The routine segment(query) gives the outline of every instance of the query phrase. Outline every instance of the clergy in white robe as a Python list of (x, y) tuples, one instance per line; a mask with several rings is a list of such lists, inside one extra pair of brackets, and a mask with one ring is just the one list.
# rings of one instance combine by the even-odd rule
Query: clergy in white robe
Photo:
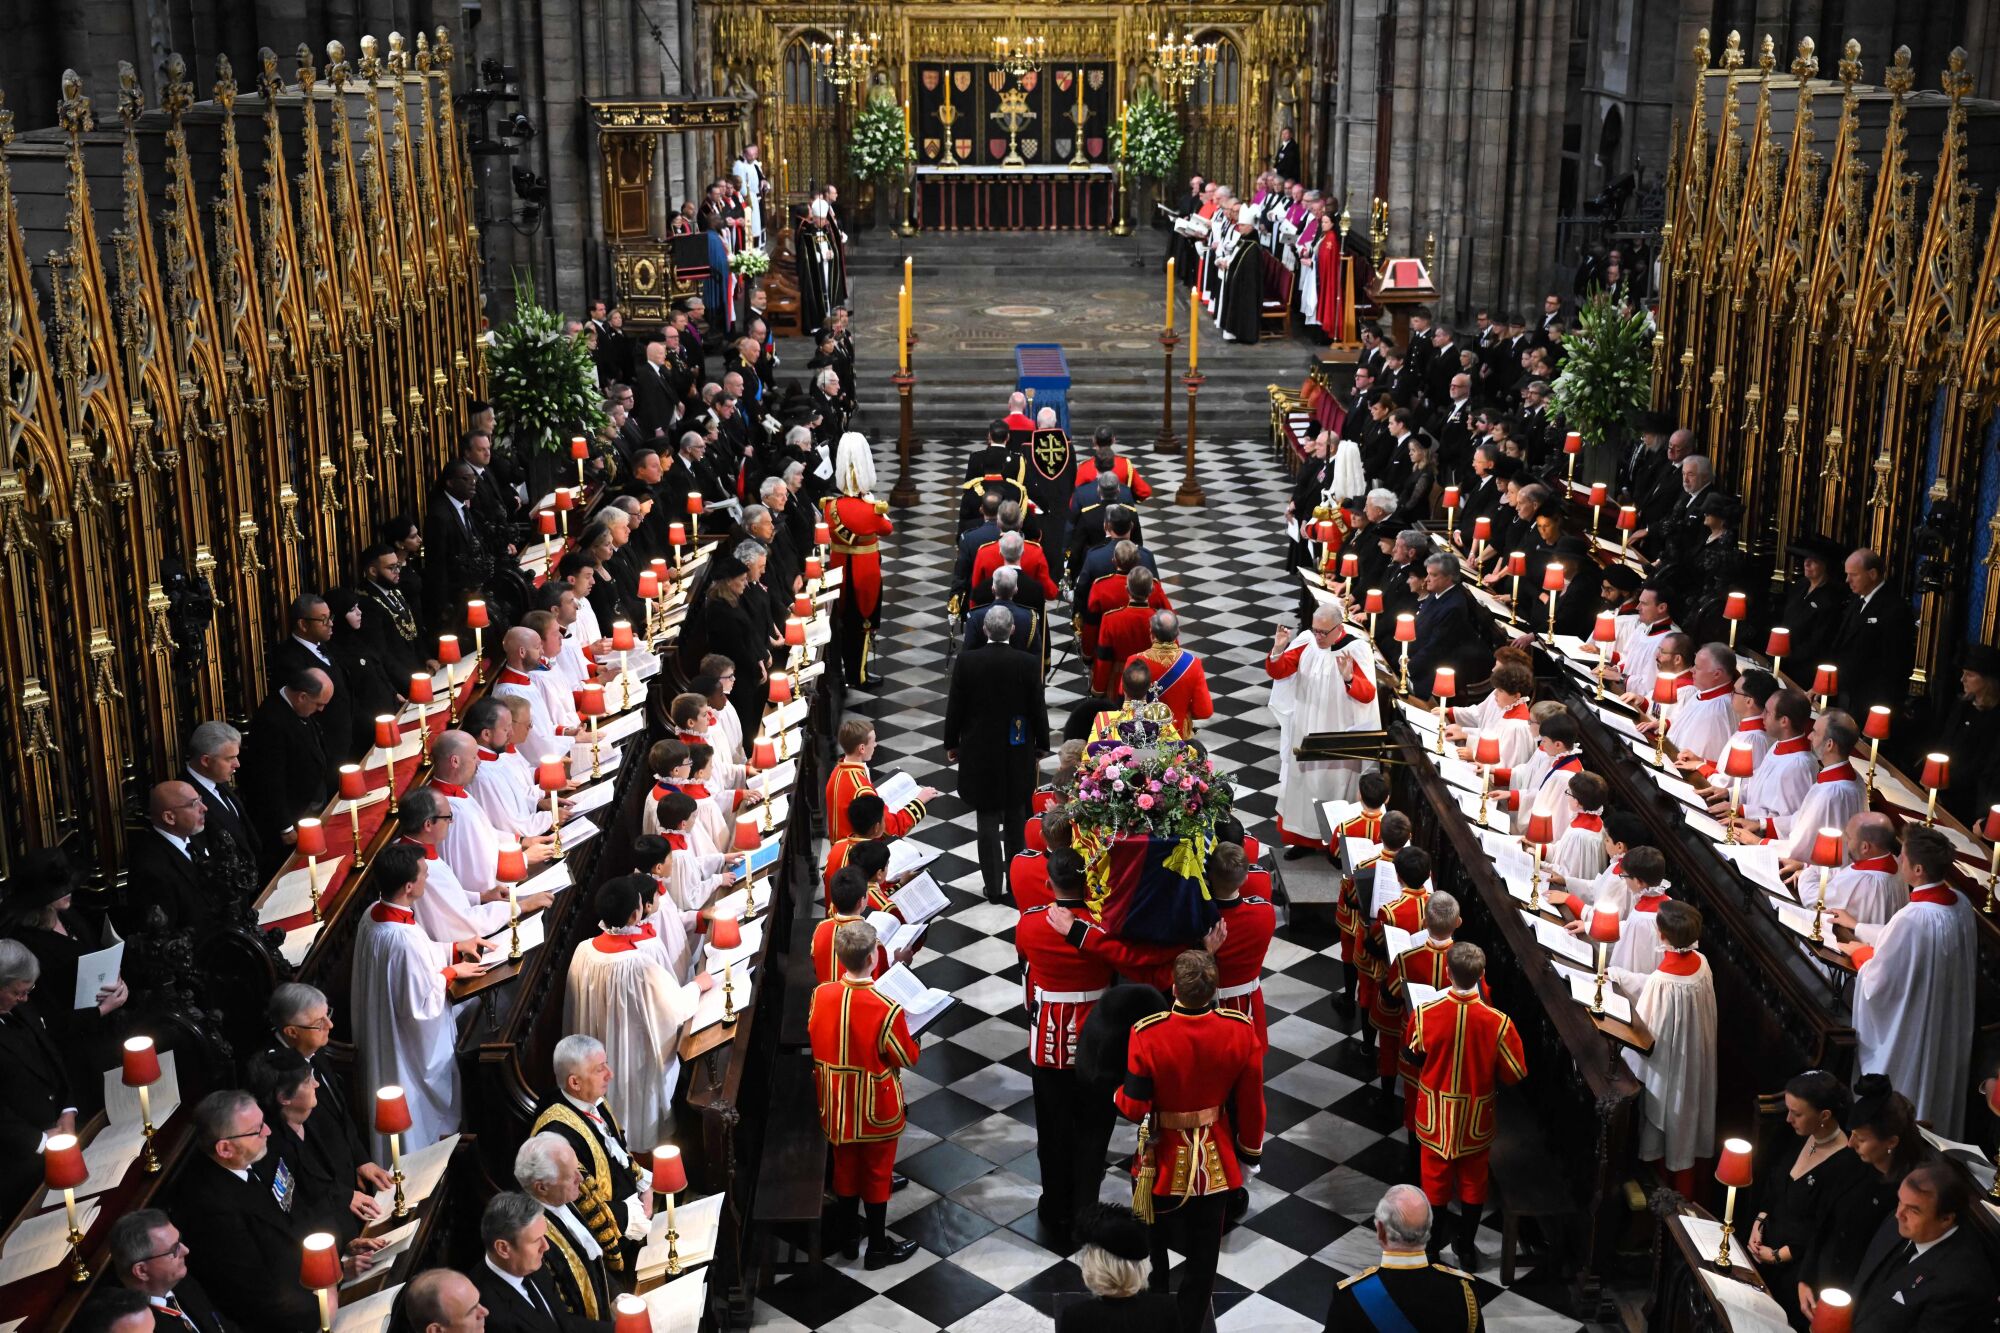
[(654, 887), (650, 876), (628, 875), (612, 879), (598, 890), (595, 901), (601, 933), (577, 946), (568, 969), (565, 1002), (565, 1031), (586, 1033), (602, 1042), (613, 1068), (624, 1072), (605, 1093), (614, 1115), (635, 1143), (662, 1142), (672, 1131), (671, 1105), (680, 1070), (678, 1047), (684, 1027), (695, 1012), (702, 986), (680, 982), (652, 949), (641, 947), (654, 936), (653, 926), (642, 924), (643, 902)]
[[(1825, 892), (1826, 907), (1844, 910), (1859, 924), (1881, 926), (1909, 901), (1908, 885), (1900, 876), (1893, 823), (1882, 813), (1866, 812), (1851, 817), (1844, 832), (1848, 863), (1828, 875)], [(1802, 893), (1817, 894), (1817, 871), (1810, 868), (1802, 873)]]
[(1291, 644), (1291, 631), (1280, 629), (1264, 667), (1274, 682), (1270, 707), (1282, 719), (1289, 718), (1291, 745), (1280, 754), (1281, 792), (1278, 814), (1280, 840), (1291, 846), (1327, 846), (1327, 831), (1321, 828), (1318, 807), (1322, 801), (1354, 799), (1361, 775), (1375, 766), (1370, 760), (1301, 761), (1294, 756), (1293, 749), (1315, 734), (1378, 731), (1382, 725), (1374, 673), (1374, 649), (1365, 639), (1348, 633), (1339, 605), (1322, 605), (1315, 610), (1306, 642)]
[[(438, 846), (440, 853), (467, 892), (483, 896), (498, 884), (498, 859), (502, 843), (514, 839), (495, 826), (466, 784), (474, 779), (481, 764), (477, 742), (464, 732), (445, 732), (433, 745), (432, 788), (446, 799), (452, 817)], [(519, 839), (530, 867), (552, 859), (553, 853), (546, 838), (534, 837)]]
[(1739, 836), (1750, 842), (1777, 836), (1776, 817), (1795, 813), (1822, 767), (1813, 749), (1810, 701), (1800, 692), (1787, 688), (1775, 692), (1765, 706), (1766, 731), (1773, 741), (1770, 749), (1756, 766), (1743, 791), (1744, 821), (1738, 826)]
[(1643, 1056), (1628, 1049), (1624, 1058), (1643, 1088), (1638, 1157), (1644, 1161), (1659, 1161), (1668, 1172), (1687, 1171), (1697, 1160), (1714, 1156), (1718, 1028), (1713, 976), (1705, 958), (1694, 948), (1700, 932), (1700, 913), (1689, 905), (1668, 900), (1654, 915), (1663, 949), (1655, 970), (1645, 974), (1621, 970), (1612, 975), (1620, 990), (1634, 1001), (1634, 1013), (1655, 1039), (1651, 1051)]
[(533, 783), (531, 766), (525, 779), (522, 774), (523, 765), (503, 762), (512, 746), (512, 713), (505, 702), (490, 696), (475, 702), (466, 712), (462, 728), (477, 740), (480, 763), (465, 786), (496, 829), (520, 839), (549, 832), (552, 827), (552, 813), (539, 807), (544, 795)]
[(1973, 1040), (1973, 1002), (1977, 970), (1977, 927), (1972, 903), (1943, 880), (1954, 860), (1950, 841), (1935, 829), (1917, 827), (1906, 832), (1900, 869), (1911, 890), (1909, 902), (1883, 926), (1856, 925), (1857, 942), (1842, 946), (1859, 965), (1852, 1000), (1859, 1072), (1888, 1074), (1895, 1088), (1911, 1099), (1918, 1116), (1946, 1138), (1961, 1139)]
[(1821, 828), (1844, 829), (1849, 819), (1868, 808), (1862, 779), (1848, 760), (1860, 735), (1850, 715), (1833, 709), (1816, 722), (1810, 737), (1812, 751), (1823, 764), (1794, 811), (1774, 813), (1769, 820), (1774, 833), (1770, 839), (1779, 845), (1781, 860), (1802, 864), (1809, 861), (1815, 837)]
[[(439, 850), (453, 823), (447, 795), (431, 787), (412, 788), (401, 799), (400, 822), (404, 842), (419, 848), (429, 864), (427, 891), (416, 909), (419, 922), (434, 940), (461, 943), (490, 936), (510, 923), (511, 913), (505, 886), (497, 883), (478, 894), (466, 889)], [(525, 915), (545, 908), (553, 902), (553, 894), (543, 892), (521, 896), (518, 910)]]
[(1738, 721), (1732, 701), (1737, 670), (1734, 653), (1723, 644), (1708, 644), (1695, 653), (1690, 690), (1683, 691), (1672, 718), (1669, 735), (1682, 755), (1692, 754), (1711, 761), (1718, 757), (1734, 732)]
[[(1764, 709), (1768, 700), (1778, 689), (1776, 678), (1761, 670), (1751, 669), (1737, 676), (1728, 698), (1733, 728), (1715, 755), (1706, 757), (1684, 752), (1675, 759), (1676, 765), (1692, 784), (1711, 793), (1733, 791), (1733, 782), (1725, 776), (1717, 777), (1730, 744), (1740, 744), (1748, 748), (1753, 768), (1762, 763), (1772, 746), (1772, 739), (1765, 722)], [(1674, 736), (1678, 745), (1681, 733), (1676, 728)]]
[(752, 244), (759, 247), (763, 246), (765, 233), (762, 208), (762, 201), (765, 185), (764, 169), (758, 156), (759, 144), (746, 144), (741, 154), (731, 167), (731, 174), (739, 186), (747, 232)]
[[(415, 910), (426, 890), (428, 864), (419, 848), (399, 845), (381, 851), (370, 874), (381, 899), (365, 913), (355, 936), (350, 994), (360, 1090), (371, 1102), (376, 1089), (394, 1084), (403, 1087), (413, 1123), (399, 1144), (405, 1153), (422, 1148), (458, 1130), (460, 1122), (458, 1069), (455, 1056), (457, 1032), (447, 989), (454, 975), (476, 975), (478, 964), (454, 964), (454, 945), (433, 940), (419, 924)], [(388, 1161), (386, 1138), (377, 1135), (375, 1158)]]

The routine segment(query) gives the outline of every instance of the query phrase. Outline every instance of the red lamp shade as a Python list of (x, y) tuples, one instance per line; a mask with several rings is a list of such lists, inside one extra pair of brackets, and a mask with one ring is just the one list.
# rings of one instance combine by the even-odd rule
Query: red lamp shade
[(503, 883), (517, 883), (526, 878), (525, 852), (518, 842), (509, 841), (500, 844), (497, 855), (496, 878)]
[(400, 1085), (386, 1085), (377, 1091), (374, 1127), (376, 1132), (384, 1134), (397, 1134), (405, 1132), (411, 1128), (412, 1120), (404, 1090)]
[(1843, 833), (1839, 828), (1822, 827), (1816, 833), (1810, 857), (1810, 864), (1829, 868), (1838, 867), (1842, 863), (1844, 851)]
[(384, 750), (393, 750), (400, 742), (400, 732), (394, 717), (389, 715), (378, 715), (375, 720), (375, 731), (374, 742), (376, 746)]
[(1379, 614), (1385, 609), (1384, 594), (1380, 589), (1367, 589), (1364, 595), (1364, 612), (1368, 614)]
[(536, 771), (537, 786), (544, 791), (558, 791), (567, 785), (567, 773), (562, 757), (554, 755), (544, 755), (539, 762)]
[(327, 842), (324, 828), (320, 820), (313, 818), (301, 818), (296, 823), (296, 849), (300, 855), (314, 858), (327, 855)]
[(161, 1069), (154, 1040), (150, 1037), (138, 1036), (124, 1041), (122, 1055), (122, 1081), (125, 1086), (134, 1087), (150, 1086), (161, 1078)]
[(670, 544), (676, 546), (686, 545), (687, 539), (685, 525), (680, 522), (671, 522), (668, 528), (668, 539)]
[(810, 617), (812, 613), (812, 603), (811, 598), (803, 593), (795, 595), (792, 607), (793, 615), (802, 618)]
[(438, 644), (438, 659), (442, 664), (457, 664), (462, 656), (460, 644), (456, 635), (439, 635)]
[(689, 491), (686, 496), (686, 510), (691, 515), (699, 515), (705, 511), (705, 499), (700, 491)]
[(587, 438), (581, 436), (573, 436), (570, 441), (570, 456), (575, 459), (583, 459), (588, 457), (589, 451)]
[(414, 703), (427, 704), (434, 700), (432, 677), (426, 672), (417, 672), (412, 674), (407, 697)]
[(818, 579), (823, 574), (823, 563), (818, 555), (807, 555), (805, 562), (805, 568), (806, 576), (810, 579)]
[(770, 672), (769, 677), (769, 694), (771, 701), (779, 703), (788, 702), (792, 696), (792, 684), (789, 674), (784, 672)]
[(1718, 1160), (1716, 1171), (1716, 1180), (1727, 1188), (1747, 1188), (1753, 1183), (1752, 1158), (1752, 1145), (1747, 1139), (1729, 1138), (1724, 1141), (1723, 1150)]
[(1456, 510), (1460, 505), (1460, 489), (1455, 486), (1448, 486), (1443, 490), (1442, 505), (1446, 510)]
[(830, 544), (830, 529), (828, 524), (822, 521), (815, 524), (814, 533), (814, 544), (823, 546)]
[(364, 797), (368, 790), (364, 774), (360, 766), (356, 764), (346, 764), (339, 767), (339, 791), (342, 798), (351, 801), (357, 801)]
[(1939, 753), (1926, 754), (1922, 777), (1922, 785), (1927, 788), (1942, 790), (1950, 786), (1950, 756)]
[(337, 1287), (341, 1279), (341, 1262), (335, 1235), (327, 1232), (318, 1232), (307, 1236), (303, 1241), (300, 1274), (301, 1285), (310, 1290), (323, 1291)]
[(537, 512), (536, 518), (537, 530), (544, 536), (552, 536), (556, 532), (557, 524), (555, 513), (551, 510), (542, 510)]
[(1560, 593), (1566, 586), (1566, 574), (1563, 566), (1552, 560), (1545, 568), (1542, 582), (1543, 590)]
[(89, 1175), (78, 1137), (72, 1133), (49, 1136), (44, 1146), (44, 1178), (46, 1186), (51, 1189), (73, 1189), (83, 1184)]
[(1473, 533), (1475, 539), (1483, 542), (1490, 541), (1492, 534), (1492, 522), (1489, 516), (1482, 515), (1475, 518)]
[[(1984, 821), (1983, 834), (1989, 841), (2000, 841), (2000, 805), (1995, 805), (1990, 808)], [(2000, 1082), (1996, 1082), (1996, 1087), (2000, 1087)]]
[(1606, 643), (1615, 642), (1617, 630), (1615, 611), (1601, 611), (1596, 616), (1591, 637), (1595, 642)]
[(572, 510), (575, 505), (575, 494), (571, 488), (557, 488), (554, 492), (554, 504), (556, 509), (565, 511)]
[(1477, 739), (1474, 747), (1476, 764), (1491, 767), (1499, 764), (1501, 755), (1498, 735), (1482, 734)]
[(651, 1333), (652, 1325), (649, 1310), (644, 1300), (636, 1295), (622, 1294), (614, 1300), (613, 1333)]
[(1656, 677), (1653, 693), (1653, 702), (1660, 705), (1673, 705), (1678, 697), (1680, 675), (1663, 675)]
[(629, 621), (619, 620), (612, 623), (612, 646), (615, 651), (630, 651), (635, 645), (633, 627)]
[(770, 769), (776, 765), (777, 761), (775, 740), (767, 736), (758, 735), (753, 742), (752, 761), (758, 769)]
[(1853, 1316), (1853, 1297), (1847, 1292), (1837, 1288), (1822, 1288), (1817, 1294), (1817, 1301), (1810, 1327), (1811, 1333), (1851, 1333)]
[(1525, 574), (1527, 559), (1525, 552), (1516, 551), (1510, 553), (1508, 557), (1508, 572), (1510, 576), (1518, 577)]
[(1410, 613), (1399, 613), (1396, 618), (1394, 638), (1397, 642), (1410, 643), (1415, 641), (1415, 616)]
[(739, 817), (735, 823), (734, 850), (744, 851), (755, 850), (760, 844), (758, 820), (754, 816)]
[(1738, 738), (1731, 740), (1725, 748), (1723, 766), (1724, 775), (1733, 779), (1749, 778), (1754, 771), (1755, 751), (1747, 740)]
[(787, 619), (785, 627), (785, 643), (790, 646), (802, 646), (805, 641), (805, 621), (795, 616)]
[(717, 916), (712, 922), (712, 945), (720, 951), (727, 951), (741, 946), (741, 930), (738, 918), (731, 916)]
[(1634, 506), (1621, 506), (1616, 523), (1617, 528), (1628, 531), (1636, 530), (1638, 526), (1638, 509)]
[(671, 1144), (662, 1144), (654, 1151), (652, 1163), (652, 1185), (655, 1192), (670, 1194), (675, 1194), (687, 1189), (687, 1179), (684, 1162), (679, 1147)]
[(1589, 495), (1589, 502), (1593, 507), (1603, 505), (1608, 499), (1608, 484), (1603, 482), (1596, 482), (1591, 484)]
[(1785, 627), (1773, 627), (1769, 633), (1765, 653), (1774, 658), (1791, 655), (1791, 631)]
[(1574, 454), (1581, 452), (1582, 438), (1579, 432), (1566, 432), (1563, 449), (1566, 454)]
[(638, 595), (643, 600), (650, 601), (656, 599), (660, 593), (658, 576), (650, 569), (640, 571), (638, 578)]
[(1816, 667), (1812, 693), (1828, 696), (1838, 693), (1838, 667), (1832, 664), (1821, 664)]
[(1350, 580), (1358, 576), (1359, 570), (1358, 555), (1350, 552), (1342, 555), (1340, 561), (1340, 574), (1342, 578)]
[(485, 628), (491, 624), (487, 606), (484, 600), (474, 599), (467, 602), (466, 607), (465, 620), (468, 627), (477, 628)]
[(577, 709), (580, 716), (587, 717), (603, 716), (605, 710), (603, 685), (595, 682), (586, 682), (578, 692)]
[(1744, 620), (1747, 616), (1747, 594), (1742, 592), (1729, 592), (1726, 596), (1724, 612), (1724, 618), (1730, 620)]
[(668, 572), (669, 568), (669, 561), (663, 557), (653, 558), (649, 563), (649, 568), (653, 572), (658, 583), (663, 590), (669, 582)]
[(1434, 673), (1432, 693), (1438, 700), (1448, 700), (1456, 694), (1454, 667), (1437, 667)]
[(1588, 936), (1594, 943), (1615, 944), (1620, 938), (1620, 918), (1616, 908), (1597, 903), (1592, 909), (1588, 926)]
[(1546, 846), (1554, 841), (1553, 817), (1544, 811), (1530, 814), (1525, 836), (1528, 842)]
[(1873, 705), (1870, 709), (1863, 726), (1863, 735), (1876, 741), (1889, 737), (1892, 718), (1892, 708), (1882, 705)]

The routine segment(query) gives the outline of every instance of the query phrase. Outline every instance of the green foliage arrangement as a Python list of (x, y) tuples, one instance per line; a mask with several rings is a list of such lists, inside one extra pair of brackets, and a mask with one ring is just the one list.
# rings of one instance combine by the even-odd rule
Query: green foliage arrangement
[(1158, 98), (1157, 94), (1145, 91), (1130, 105), (1127, 124), (1124, 159), (1129, 170), (1141, 181), (1159, 180), (1176, 172), (1184, 144), (1183, 130), (1173, 110)]
[(763, 250), (751, 248), (737, 252), (730, 257), (730, 267), (732, 272), (745, 277), (757, 277), (769, 272), (770, 260)]
[(1579, 309), (1575, 330), (1564, 339), (1566, 355), (1561, 372), (1550, 387), (1555, 412), (1591, 446), (1619, 440), (1631, 414), (1650, 406), (1651, 349), (1643, 313), (1623, 316), (1608, 294), (1599, 292)]
[(580, 434), (593, 437), (608, 423), (594, 367), (582, 334), (565, 335), (562, 315), (537, 304), (532, 282), (516, 278), (514, 321), (499, 330), (488, 357), (491, 394), (500, 427), (510, 435), (514, 446), (519, 451), (553, 453), (567, 449), (569, 437)]
[(849, 148), (850, 166), (857, 180), (880, 181), (898, 175), (906, 162), (902, 108), (891, 100), (869, 101), (856, 120)]

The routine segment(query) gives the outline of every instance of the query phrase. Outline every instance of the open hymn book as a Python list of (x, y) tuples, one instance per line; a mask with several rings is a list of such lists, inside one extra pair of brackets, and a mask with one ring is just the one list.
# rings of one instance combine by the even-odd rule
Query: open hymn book
[(953, 997), (940, 990), (926, 987), (904, 964), (898, 963), (876, 980), (875, 989), (883, 996), (904, 1009), (909, 1030), (914, 1036), (955, 1002)]

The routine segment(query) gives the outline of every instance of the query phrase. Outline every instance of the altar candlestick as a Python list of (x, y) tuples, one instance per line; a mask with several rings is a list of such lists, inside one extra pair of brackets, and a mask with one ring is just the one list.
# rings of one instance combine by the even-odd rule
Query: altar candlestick
[(1189, 343), (1190, 358), (1189, 363), (1189, 375), (1194, 374), (1198, 367), (1200, 308), (1198, 291), (1191, 287), (1190, 292)]
[(1175, 310), (1175, 257), (1169, 256), (1167, 261), (1166, 280), (1167, 295), (1166, 302), (1165, 332), (1169, 334), (1173, 333)]

